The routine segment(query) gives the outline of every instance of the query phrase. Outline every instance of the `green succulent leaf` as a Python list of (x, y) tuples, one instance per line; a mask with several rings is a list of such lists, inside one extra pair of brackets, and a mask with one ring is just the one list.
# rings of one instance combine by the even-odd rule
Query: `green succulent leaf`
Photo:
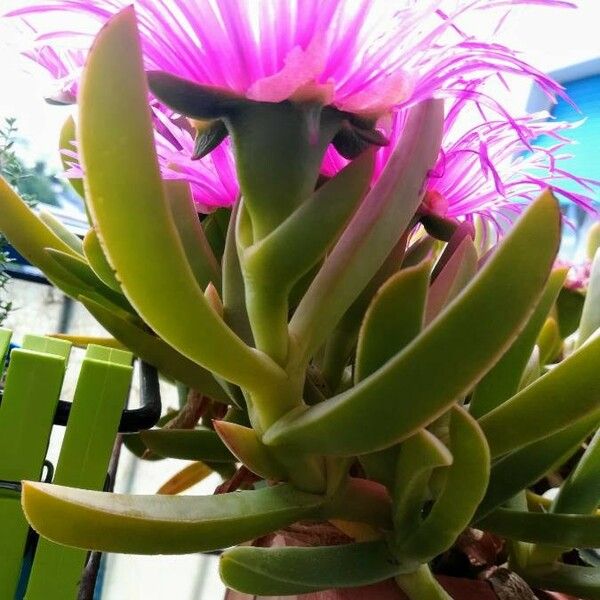
[(367, 311), (359, 333), (355, 369), (355, 381), (359, 382), (375, 372), (416, 337), (422, 328), (431, 265), (428, 261), (418, 266), (401, 270), (380, 288)]
[(83, 250), (89, 265), (99, 279), (106, 285), (116, 292), (122, 295), (121, 287), (115, 275), (114, 270), (108, 262), (102, 248), (96, 231), (92, 228), (86, 233), (83, 243)]
[(236, 457), (253, 472), (265, 479), (280, 480), (285, 479), (285, 473), (283, 469), (271, 455), (269, 450), (264, 446), (254, 430), (235, 423), (224, 421), (215, 421), (214, 426), (217, 433), (232, 454)]
[(600, 568), (596, 568), (568, 565), (557, 562), (551, 565), (528, 567), (517, 567), (516, 571), (525, 579), (530, 586), (541, 589), (562, 592), (578, 598), (584, 598), (588, 600), (600, 600)]
[[(60, 157), (64, 170), (68, 171), (73, 161), (68, 154), (76, 151), (76, 147), (74, 143), (76, 139), (76, 131), (75, 120), (71, 114), (65, 121), (61, 129), (59, 140), (59, 149)], [(85, 194), (83, 180), (80, 178), (71, 178), (67, 180), (80, 197), (84, 200)]]
[(323, 375), (332, 392), (338, 389), (346, 366), (356, 347), (361, 325), (367, 310), (376, 294), (383, 284), (403, 267), (403, 262), (406, 246), (407, 235), (405, 233), (399, 240), (375, 275), (345, 313), (331, 335), (325, 346), (322, 364)]
[[(597, 475), (600, 471), (600, 432), (596, 432), (576, 466), (562, 485), (557, 496), (552, 503), (551, 511), (559, 513), (590, 513), (596, 510), (600, 501), (600, 479)], [(598, 419), (595, 424), (597, 427)]]
[(600, 413), (596, 413), (559, 432), (516, 450), (496, 461), (492, 467), (486, 494), (479, 507), (475, 521), (481, 518), (565, 462), (580, 446), (593, 429), (597, 426), (600, 420)]
[(233, 462), (237, 461), (214, 430), (206, 428), (199, 428), (195, 429), (153, 429), (140, 432), (141, 438), (149, 450), (161, 456), (186, 460), (216, 462)]
[[(381, 367), (390, 358), (410, 342), (421, 330), (431, 267), (430, 262), (425, 262), (418, 266), (403, 269), (389, 279), (378, 291), (367, 312), (359, 333), (355, 367), (355, 381), (360, 381)], [(393, 447), (368, 454), (362, 455), (359, 460), (369, 476), (392, 489), (398, 453), (398, 448)]]
[(221, 287), (221, 279), (220, 266), (213, 253), (200, 222), (197, 210), (196, 210), (189, 183), (181, 180), (164, 181), (165, 191), (178, 232), (190, 267), (199, 285), (204, 289), (211, 283), (220, 291)]
[(587, 244), (586, 246), (587, 256), (589, 260), (593, 260), (595, 257), (597, 251), (600, 247), (600, 224), (596, 220), (590, 227), (587, 234)]
[(73, 252), (82, 257), (83, 257), (83, 247), (82, 240), (65, 226), (46, 209), (41, 209), (38, 214), (40, 220), (55, 233), (55, 235), (70, 247)]
[(549, 317), (545, 322), (536, 341), (536, 345), (539, 350), (539, 359), (540, 365), (544, 365), (552, 363), (559, 354), (562, 346), (562, 342), (558, 325), (554, 318)]
[[(472, 224), (466, 222), (455, 225), (455, 230), (449, 241), (445, 246), (436, 263), (432, 273), (432, 280), (434, 281), (450, 260), (463, 244), (465, 238), (473, 239), (474, 232)], [(424, 241), (429, 237), (425, 236)], [(440, 244), (436, 239), (435, 243)]]
[(98, 551), (140, 554), (187, 554), (224, 548), (251, 540), (313, 515), (325, 501), (323, 497), (300, 492), (286, 485), (211, 496), (135, 496), (90, 491), (35, 482), (24, 482), (22, 497), (23, 509), (31, 526), (43, 536), (59, 544)]
[[(148, 461), (153, 461), (163, 460), (165, 457), (148, 452), (148, 448), (141, 438), (140, 432), (129, 434), (123, 435), (123, 445), (135, 456), (140, 459)], [(177, 411), (170, 410), (161, 416), (157, 424), (159, 427), (164, 425), (177, 415)]]
[(431, 256), (434, 248), (438, 242), (430, 236), (425, 235), (412, 244), (406, 249), (406, 253), (401, 264), (403, 268), (415, 266)]
[(566, 276), (566, 269), (556, 269), (551, 274), (545, 288), (544, 292), (527, 324), (511, 347), (491, 370), (486, 375), (478, 385), (473, 395), (469, 408), (472, 415), (477, 418), (482, 416), (499, 405), (517, 392), (522, 375), (533, 350), (536, 339), (552, 307), (556, 300)]
[(80, 292), (82, 282), (76, 277), (63, 268), (51, 258), (45, 249), (50, 248), (61, 251), (77, 258), (78, 254), (49, 227), (39, 219), (31, 209), (16, 193), (4, 178), (0, 177), (0, 230), (21, 255), (44, 272), (45, 276), (66, 293), (75, 299)]
[(558, 297), (556, 307), (559, 327), (562, 339), (566, 338), (578, 329), (580, 322), (585, 296), (582, 292), (563, 287)]
[(302, 594), (323, 590), (362, 586), (371, 584), (390, 578), (397, 574), (400, 568), (383, 541), (376, 541), (343, 545), (305, 548), (295, 547), (270, 548), (240, 547), (229, 550), (222, 555), (220, 562), (220, 572), (223, 582), (229, 587), (243, 593), (271, 596)]
[(583, 306), (576, 345), (578, 347), (585, 343), (600, 326), (600, 251), (597, 251), (592, 263), (591, 272)]
[[(430, 423), (470, 390), (503, 353), (520, 331), (542, 293), (557, 251), (560, 235), (558, 204), (550, 192), (545, 192), (529, 208), (474, 280), (417, 338), (376, 372), (353, 388), (327, 401), (307, 409), (301, 408), (283, 417), (266, 432), (263, 441), (269, 445), (283, 445), (296, 448), (306, 452), (343, 455), (367, 453), (393, 445)], [(486, 432), (492, 431), (495, 444), (514, 437), (503, 418), (493, 422)], [(529, 429), (532, 415), (528, 412), (525, 423), (518, 423), (521, 428)], [(571, 401), (570, 391), (563, 402)]]
[(120, 293), (107, 286), (96, 274), (92, 269), (86, 260), (52, 248), (45, 249), (51, 257), (55, 261), (64, 269), (79, 279), (82, 283), (82, 292), (85, 293), (86, 289), (94, 291), (102, 298), (107, 300), (113, 305), (118, 307), (126, 312), (135, 314), (133, 309), (125, 297)]
[(336, 240), (363, 197), (370, 183), (374, 164), (374, 156), (372, 152), (366, 152), (347, 166), (322, 186), (278, 227), (267, 236), (249, 247), (242, 249), (243, 261), (245, 270), (252, 275), (251, 282), (257, 279), (269, 285), (288, 287), (295, 283), (321, 259)]
[(544, 438), (563, 429), (600, 409), (600, 396), (594, 383), (597, 379), (600, 356), (600, 337), (595, 337), (555, 367), (551, 371), (481, 418), (479, 422), (488, 440), (493, 458)]
[(190, 359), (231, 381), (251, 389), (281, 374), (271, 360), (245, 345), (211, 308), (193, 274), (161, 182), (154, 142), (151, 115), (147, 100), (148, 92), (134, 10), (130, 6), (113, 17), (101, 31), (90, 52), (83, 74), (79, 96), (80, 104), (78, 139), (85, 175), (87, 197), (94, 224), (110, 262), (114, 267), (125, 294), (142, 317), (160, 337)]
[(600, 547), (600, 516), (596, 515), (563, 514), (534, 512), (524, 512), (500, 508), (496, 510), (478, 522), (478, 528), (486, 530), (509, 539), (540, 544), (546, 544), (559, 547), (574, 548), (595, 548)]
[(120, 314), (107, 308), (98, 302), (85, 296), (80, 296), (79, 300), (101, 325), (134, 354), (158, 369), (161, 374), (175, 381), (181, 382), (211, 398), (218, 401), (228, 403), (232, 401), (210, 372), (179, 353), (161, 339), (150, 333), (131, 320), (126, 313)]
[(425, 316), (425, 323), (430, 323), (442, 310), (448, 304), (461, 292), (473, 278), (477, 271), (477, 252), (471, 238), (466, 235), (433, 280), (429, 291)]
[(233, 209), (227, 208), (219, 208), (204, 218), (202, 222), (202, 226), (206, 237), (210, 245), (215, 256), (218, 258), (223, 256), (227, 232), (232, 219)]
[(449, 466), (453, 460), (452, 454), (440, 440), (426, 429), (422, 429), (409, 438), (400, 446), (395, 475), (393, 510), (394, 514), (395, 546), (400, 546), (403, 539), (416, 531), (420, 525), (424, 503), (429, 499), (429, 482), (434, 469)]
[(254, 341), (245, 303), (245, 286), (237, 251), (235, 229), (240, 203), (238, 202), (233, 207), (227, 230), (225, 241), (225, 246), (222, 258), (223, 288), (223, 316), (225, 321), (246, 343), (253, 345)]
[(412, 534), (400, 541), (399, 556), (403, 559), (426, 563), (452, 546), (458, 536), (469, 524), (486, 490), (490, 469), (490, 459), (489, 450), (484, 436), (476, 421), (461, 407), (455, 406), (452, 410), (450, 422), (450, 439), (449, 448), (452, 454), (452, 464), (446, 468), (445, 485), (428, 515)]
[(323, 265), (295, 312), (290, 323), (291, 334), (298, 340), (302, 350), (301, 354), (307, 359), (313, 355), (384, 262), (410, 223), (421, 200), (424, 179), (437, 158), (441, 139), (443, 115), (443, 105), (438, 101), (433, 100), (424, 102), (411, 109), (403, 139), (392, 155), (384, 171), (363, 202)]

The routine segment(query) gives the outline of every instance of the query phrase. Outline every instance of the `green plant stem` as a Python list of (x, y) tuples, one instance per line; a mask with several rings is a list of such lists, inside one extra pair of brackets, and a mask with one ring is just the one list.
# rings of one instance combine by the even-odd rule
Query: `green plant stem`
[(411, 600), (453, 600), (437, 581), (434, 577), (427, 565), (421, 565), (415, 572), (411, 573), (397, 575), (395, 579), (399, 586)]

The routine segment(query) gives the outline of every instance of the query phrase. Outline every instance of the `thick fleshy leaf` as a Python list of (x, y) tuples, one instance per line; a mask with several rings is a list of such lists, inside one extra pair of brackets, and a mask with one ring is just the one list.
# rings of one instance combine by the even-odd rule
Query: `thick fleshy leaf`
[[(246, 291), (246, 304), (257, 346), (282, 363), (287, 357), (289, 296), (292, 286), (318, 263), (336, 240), (364, 195), (371, 181), (374, 162), (373, 153), (369, 152), (358, 158), (320, 188), (282, 223), (268, 235), (251, 245), (244, 244), (244, 235), (237, 236), (240, 261), (244, 275)], [(240, 222), (244, 215), (242, 211)]]
[(585, 296), (582, 292), (563, 287), (558, 297), (556, 305), (557, 311), (558, 321), (561, 337), (564, 339), (576, 331), (579, 326), (584, 302)]
[(569, 475), (561, 487), (559, 493), (552, 504), (551, 511), (559, 513), (590, 513), (596, 510), (600, 501), (600, 478), (598, 474), (600, 470), (600, 432), (596, 432), (574, 470)]
[(244, 268), (255, 277), (265, 281), (270, 285), (290, 286), (314, 266), (333, 244), (355, 210), (368, 188), (373, 171), (374, 157), (372, 153), (368, 152), (359, 157), (321, 187), (287, 219), (266, 237), (249, 247), (242, 249)]
[(217, 420), (214, 424), (215, 430), (223, 442), (231, 452), (236, 457), (253, 472), (265, 479), (280, 480), (285, 479), (285, 472), (271, 455), (268, 448), (264, 446), (254, 430), (232, 422)]
[(51, 337), (67, 341), (76, 347), (85, 349), (90, 344), (111, 348), (126, 350), (126, 347), (116, 339), (111, 337), (88, 336), (82, 335), (58, 334), (53, 334), (48, 337)]
[(92, 47), (83, 73), (79, 95), (80, 110), (77, 134), (85, 176), (86, 194), (94, 224), (110, 262), (114, 267), (125, 294), (142, 317), (159, 336), (187, 357), (231, 381), (251, 389), (281, 374), (279, 369), (267, 358), (245, 345), (210, 307), (190, 267), (161, 182), (154, 143), (150, 109), (147, 103), (147, 88), (134, 9), (130, 6), (113, 17), (101, 31)]
[(517, 572), (533, 587), (546, 590), (552, 590), (573, 595), (568, 597), (560, 595), (566, 600), (574, 597), (589, 600), (600, 600), (600, 568), (587, 567), (568, 565), (557, 562), (551, 565), (544, 566), (524, 567), (518, 566)]
[(486, 490), (490, 468), (489, 450), (484, 435), (475, 421), (462, 407), (456, 406), (452, 409), (450, 424), (450, 439), (449, 448), (452, 454), (452, 463), (446, 470), (444, 487), (429, 513), (412, 534), (399, 540), (399, 557), (424, 563), (450, 548), (460, 534), (470, 522)]
[(94, 291), (101, 297), (107, 300), (112, 304), (129, 313), (134, 313), (133, 309), (125, 297), (120, 293), (107, 286), (95, 273), (85, 259), (51, 248), (45, 249), (51, 257), (63, 268), (76, 277), (83, 283), (82, 292), (88, 289)]
[(425, 235), (412, 244), (406, 249), (406, 253), (402, 262), (402, 266), (403, 268), (415, 266), (432, 255), (432, 250), (438, 242), (433, 238), (427, 235)]
[[(267, 431), (263, 440), (266, 444), (294, 446), (307, 452), (344, 455), (366, 453), (392, 445), (430, 423), (454, 402), (466, 394), (499, 358), (518, 334), (542, 293), (557, 251), (560, 234), (558, 205), (549, 191), (532, 204), (478, 275), (444, 312), (408, 346), (369, 377), (350, 390), (315, 406), (288, 414)], [(507, 434), (503, 425), (500, 434)]]
[(212, 469), (202, 462), (193, 462), (182, 469), (170, 478), (158, 489), (157, 494), (168, 495), (175, 495), (185, 491), (200, 482), (213, 473)]
[(433, 280), (429, 291), (425, 319), (425, 323), (430, 323), (442, 310), (448, 304), (463, 290), (475, 275), (477, 271), (477, 252), (470, 236), (465, 236)]
[(475, 521), (479, 520), (487, 514), (565, 462), (580, 446), (593, 429), (598, 425), (600, 418), (599, 412), (559, 432), (512, 452), (494, 463), (491, 470), (488, 487), (484, 498), (479, 507)]
[(302, 594), (326, 589), (353, 587), (375, 583), (393, 577), (400, 569), (383, 540), (370, 542), (333, 546), (303, 548), (299, 547), (268, 548), (246, 547), (235, 548), (224, 553), (220, 561), (220, 572), (223, 582), (229, 587), (241, 592), (271, 596)]
[(40, 220), (55, 233), (55, 235), (70, 247), (73, 252), (82, 257), (83, 257), (83, 247), (82, 240), (59, 221), (52, 213), (45, 209), (41, 209), (38, 214)]
[(43, 536), (59, 544), (102, 551), (141, 554), (185, 554), (224, 548), (256, 538), (315, 514), (324, 501), (323, 497), (300, 492), (284, 484), (253, 491), (243, 491), (211, 496), (135, 496), (90, 491), (34, 482), (24, 482), (22, 496), (23, 509), (31, 526)]
[(202, 226), (207, 239), (216, 258), (223, 256), (228, 228), (231, 223), (231, 218), (233, 214), (233, 209), (225, 208), (219, 208), (205, 217), (202, 222)]
[[(596, 432), (576, 466), (562, 484), (549, 509), (549, 513), (576, 514), (585, 514), (596, 513), (600, 499), (600, 485), (598, 475), (598, 469), (600, 465), (600, 433)], [(552, 546), (536, 545), (531, 550), (529, 562), (535, 564), (552, 563), (558, 559), (564, 550)], [(593, 423), (594, 429), (598, 426), (600, 419), (600, 413)]]
[(421, 330), (422, 326), (431, 268), (430, 263), (426, 262), (418, 266), (401, 270), (379, 289), (364, 318), (359, 335), (357, 349), (355, 369), (355, 381), (359, 382), (377, 370), (415, 338)]
[(330, 390), (334, 391), (338, 389), (346, 366), (356, 347), (361, 325), (367, 310), (376, 294), (381, 287), (387, 280), (398, 272), (403, 265), (407, 234), (405, 233), (399, 240), (375, 275), (345, 313), (331, 335), (325, 346), (324, 355), (322, 361), (322, 370), (324, 378), (328, 385)]
[(0, 177), (0, 230), (21, 255), (25, 257), (30, 263), (40, 268), (51, 281), (69, 295), (76, 298), (81, 290), (81, 281), (59, 265), (48, 255), (45, 248), (52, 248), (77, 257), (77, 253), (38, 218), (35, 214), (16, 193), (4, 178)]
[(552, 272), (546, 285), (545, 290), (527, 324), (511, 347), (491, 370), (486, 375), (477, 386), (470, 403), (469, 410), (474, 417), (478, 418), (498, 406), (517, 392), (523, 373), (534, 347), (536, 339), (548, 314), (557, 298), (566, 275), (566, 269), (557, 269)]
[(588, 287), (586, 292), (585, 301), (583, 307), (576, 345), (579, 347), (600, 327), (600, 251), (597, 251), (592, 263)]
[(121, 287), (115, 275), (114, 270), (110, 265), (107, 260), (97, 235), (96, 231), (92, 228), (87, 233), (84, 238), (83, 245), (84, 254), (91, 268), (99, 279), (116, 292), (122, 294)]
[(84, 296), (80, 296), (79, 300), (101, 325), (134, 354), (155, 367), (165, 376), (175, 381), (179, 381), (215, 400), (229, 403), (232, 401), (210, 372), (182, 355), (159, 338), (151, 334), (127, 318), (126, 312), (122, 314), (109, 310), (98, 302)]
[(420, 525), (423, 505), (428, 499), (430, 478), (434, 469), (449, 466), (453, 460), (452, 454), (440, 440), (427, 430), (422, 429), (409, 438), (400, 446), (395, 475), (393, 511), (394, 527), (394, 540), (395, 546), (400, 546), (403, 539), (416, 531)]
[[(467, 222), (463, 222), (457, 226), (455, 231), (443, 250), (436, 263), (432, 273), (432, 280), (435, 280), (446, 266), (449, 261), (463, 243), (466, 237), (473, 240), (474, 233), (473, 230), (473, 226)], [(428, 236), (425, 236), (424, 240), (428, 240)]]
[[(421, 330), (431, 267), (427, 261), (419, 266), (404, 269), (393, 276), (380, 288), (366, 314), (362, 324), (358, 339), (355, 368), (355, 381), (360, 381), (374, 372), (411, 341)], [(368, 476), (393, 489), (398, 449), (393, 447), (363, 455), (359, 459)]]
[(553, 363), (561, 351), (562, 341), (560, 334), (559, 327), (555, 319), (550, 316), (545, 322), (536, 341), (536, 345), (539, 349), (539, 357), (540, 365), (544, 365)]
[(172, 180), (164, 182), (166, 196), (170, 205), (172, 216), (177, 229), (190, 267), (199, 285), (204, 289), (211, 283), (219, 290), (221, 289), (221, 277), (220, 268), (201, 226), (199, 218), (193, 199), (189, 184), (184, 181)]
[(198, 429), (151, 429), (140, 433), (142, 439), (149, 450), (161, 456), (187, 460), (215, 462), (235, 462), (236, 458), (230, 452), (216, 433), (208, 428), (200, 428)]
[(238, 255), (236, 243), (235, 228), (239, 206), (239, 202), (232, 207), (231, 216), (228, 226), (225, 241), (225, 246), (222, 257), (223, 288), (222, 292), (224, 313), (224, 320), (246, 343), (253, 345), (254, 341), (248, 317), (245, 301), (245, 286)]
[[(73, 152), (76, 152), (76, 147), (74, 143), (76, 139), (75, 124), (75, 120), (71, 114), (65, 121), (61, 129), (59, 140), (59, 151), (62, 164), (65, 171), (69, 170), (73, 161), (70, 158)], [(81, 198), (85, 198), (85, 193), (82, 178), (69, 178), (68, 180), (73, 189), (78, 193)]]
[(493, 512), (478, 522), (478, 528), (483, 529), (510, 539), (569, 548), (595, 548), (600, 547), (600, 516), (596, 515), (562, 514), (534, 512), (523, 512), (501, 508)]
[(485, 415), (480, 420), (480, 424), (488, 440), (493, 458), (546, 437), (593, 413), (600, 409), (600, 396), (596, 384), (600, 359), (600, 337), (596, 337), (564, 360), (545, 375), (501, 405)]
[(596, 222), (592, 224), (588, 231), (587, 236), (586, 252), (589, 260), (593, 260), (594, 259), (598, 249), (600, 248), (600, 223), (596, 221)]
[(313, 355), (384, 262), (410, 223), (422, 197), (424, 180), (438, 155), (442, 132), (443, 106), (440, 101), (430, 100), (411, 108), (402, 141), (391, 156), (384, 171), (361, 205), (338, 242), (326, 260), (294, 314), (290, 324), (291, 333), (298, 341), (306, 359)]

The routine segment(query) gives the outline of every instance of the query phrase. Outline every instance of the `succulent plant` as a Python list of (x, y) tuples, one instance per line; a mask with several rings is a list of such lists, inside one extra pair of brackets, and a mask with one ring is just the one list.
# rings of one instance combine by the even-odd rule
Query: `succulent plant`
[[(155, 454), (199, 461), (182, 475), (188, 484), (207, 475), (207, 466), (236, 465), (240, 490), (212, 496), (126, 496), (26, 481), (22, 503), (28, 520), (41, 535), (61, 544), (110, 552), (177, 554), (222, 549), (221, 576), (230, 588), (251, 594), (280, 596), (363, 586), (392, 578), (412, 600), (450, 598), (431, 572), (435, 559), (451, 549), (466, 529), (475, 528), (508, 540), (508, 566), (535, 588), (557, 590), (592, 599), (600, 597), (599, 568), (563, 561), (566, 551), (600, 546), (600, 480), (598, 476), (600, 407), (599, 258), (595, 259), (576, 337), (561, 338), (555, 306), (567, 270), (554, 267), (561, 234), (559, 205), (549, 189), (532, 202), (501, 242), (490, 250), (475, 242), (475, 226), (423, 210), (424, 184), (438, 157), (444, 125), (443, 101), (427, 99), (407, 110), (402, 136), (373, 184), (375, 133), (359, 132), (370, 140), (345, 167), (316, 183), (326, 146), (348, 126), (348, 113), (327, 105), (315, 119), (313, 103), (260, 101), (159, 73), (145, 74), (134, 11), (126, 9), (110, 20), (94, 42), (80, 83), (77, 134), (84, 194), (93, 227), (82, 242), (52, 219), (36, 216), (5, 182), (0, 182), (0, 228), (23, 255), (40, 267), (54, 284), (81, 301), (118, 342), (201, 396), (211, 398), (212, 418), (195, 428), (201, 409), (159, 429), (143, 433), (137, 441)], [(232, 210), (198, 221), (189, 184), (160, 177), (147, 84), (161, 103), (192, 118), (213, 121), (209, 135), (220, 137), (215, 118), (232, 137), (242, 197)], [(346, 542), (305, 547), (261, 547), (242, 544), (299, 523), (333, 523)], [(551, 501), (531, 491), (533, 485), (574, 456), (577, 461)], [(168, 489), (178, 491), (187, 483), (171, 482)], [(225, 238), (214, 233), (225, 222)]]

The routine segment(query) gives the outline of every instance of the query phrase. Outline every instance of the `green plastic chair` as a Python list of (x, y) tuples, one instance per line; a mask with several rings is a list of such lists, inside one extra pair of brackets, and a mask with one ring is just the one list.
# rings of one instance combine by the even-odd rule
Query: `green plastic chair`
[[(87, 552), (57, 545), (44, 539), (39, 539), (28, 578), (22, 566), (29, 529), (21, 508), (18, 482), (24, 479), (40, 481), (71, 348), (70, 343), (46, 337), (29, 335), (24, 338), (22, 347), (11, 350), (0, 408), (0, 562), (0, 599), (53, 600), (76, 600)], [(120, 418), (128, 396), (132, 374), (132, 355), (125, 351), (90, 345), (85, 354), (79, 375), (58, 460), (52, 481), (57, 484), (96, 490), (103, 490), (108, 467), (118, 430)], [(12, 333), (0, 328), (0, 376)]]

